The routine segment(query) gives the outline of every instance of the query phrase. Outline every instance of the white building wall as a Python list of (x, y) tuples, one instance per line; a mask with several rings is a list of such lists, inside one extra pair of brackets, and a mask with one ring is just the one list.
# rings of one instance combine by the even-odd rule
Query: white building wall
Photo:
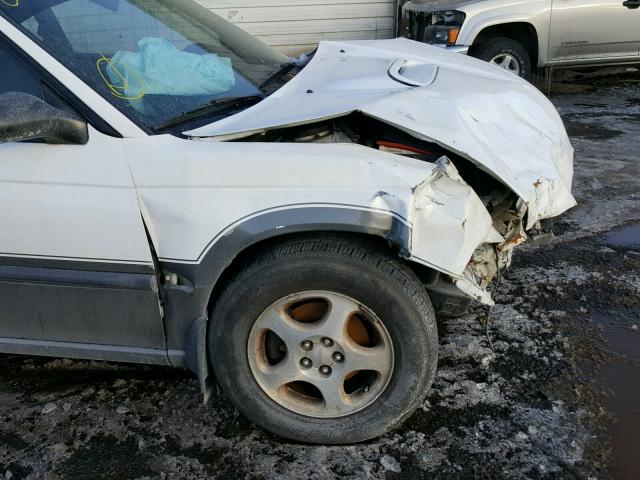
[(298, 54), (312, 50), (320, 40), (329, 40), (378, 39), (392, 37), (394, 29), (394, 0), (212, 0), (196, 0), (217, 14), (246, 30), (287, 54)]

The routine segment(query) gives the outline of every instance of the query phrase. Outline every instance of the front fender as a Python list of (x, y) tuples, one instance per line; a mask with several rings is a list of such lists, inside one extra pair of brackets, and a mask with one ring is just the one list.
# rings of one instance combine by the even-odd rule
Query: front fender
[(352, 144), (268, 144), (248, 142), (211, 142), (184, 140), (169, 136), (157, 136), (140, 139), (126, 139), (126, 151), (143, 216), (164, 274), (171, 273), (166, 283), (165, 324), (169, 354), (173, 364), (183, 364), (193, 319), (206, 318), (212, 291), (229, 265), (247, 249), (269, 238), (305, 232), (350, 232), (381, 237), (396, 245), (401, 256), (449, 275), (464, 292), (485, 304), (492, 301), (467, 266), (480, 245), (501, 243), (503, 238), (493, 229), (491, 217), (474, 191), (460, 178), (452, 164), (444, 158), (436, 165)]

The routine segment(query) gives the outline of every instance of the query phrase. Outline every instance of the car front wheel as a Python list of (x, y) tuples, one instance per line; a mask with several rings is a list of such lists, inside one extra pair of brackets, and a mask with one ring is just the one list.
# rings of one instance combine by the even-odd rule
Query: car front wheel
[(486, 61), (527, 80), (531, 80), (531, 73), (532, 69), (531, 60), (531, 56), (523, 45), (516, 41), (508, 38), (495, 38), (479, 45), (471, 50), (470, 54), (474, 57)]
[(388, 254), (375, 243), (336, 236), (325, 236), (320, 238), (291, 240), (267, 249), (238, 269), (216, 301), (208, 336), (210, 353), (216, 377), (225, 393), (244, 415), (263, 427), (281, 436), (304, 442), (338, 444), (359, 442), (381, 435), (395, 428), (420, 405), (433, 379), (437, 362), (437, 330), (434, 311), (426, 291), (414, 273), (398, 259)]

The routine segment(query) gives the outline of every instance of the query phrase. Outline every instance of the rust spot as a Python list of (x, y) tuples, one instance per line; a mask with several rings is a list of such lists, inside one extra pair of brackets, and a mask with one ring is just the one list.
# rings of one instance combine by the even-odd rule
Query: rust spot
[(535, 188), (539, 188), (542, 184), (542, 181), (539, 179), (535, 181), (533, 185), (534, 185)]

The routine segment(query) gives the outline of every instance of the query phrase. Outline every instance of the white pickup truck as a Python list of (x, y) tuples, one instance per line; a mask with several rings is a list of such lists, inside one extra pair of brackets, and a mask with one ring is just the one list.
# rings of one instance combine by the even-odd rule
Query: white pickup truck
[(529, 80), (533, 68), (539, 67), (616, 64), (640, 62), (640, 0), (413, 0), (403, 3), (400, 30), (401, 35), (414, 40), (441, 46), (488, 61)]

